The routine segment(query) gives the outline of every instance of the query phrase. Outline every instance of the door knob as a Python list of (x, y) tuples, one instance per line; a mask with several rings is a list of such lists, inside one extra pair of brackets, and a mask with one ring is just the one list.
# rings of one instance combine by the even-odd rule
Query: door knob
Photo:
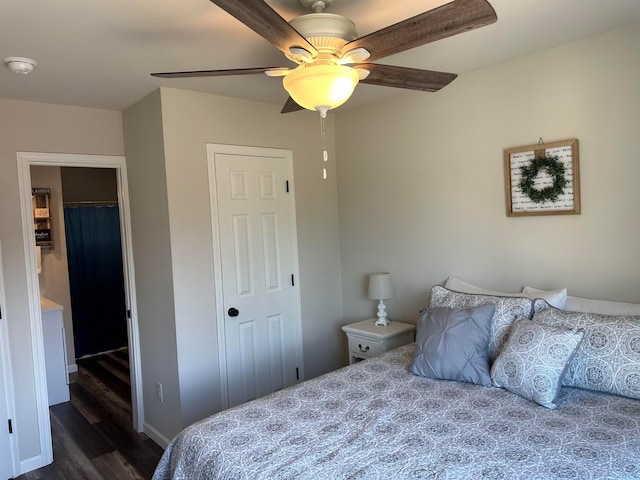
[(239, 315), (239, 311), (236, 308), (232, 307), (228, 309), (228, 312), (227, 312), (230, 317), (235, 317)]

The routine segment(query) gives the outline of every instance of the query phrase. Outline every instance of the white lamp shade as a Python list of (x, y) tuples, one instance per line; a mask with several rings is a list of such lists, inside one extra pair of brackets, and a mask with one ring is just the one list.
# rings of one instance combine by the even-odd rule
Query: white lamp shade
[(369, 291), (368, 295), (370, 299), (381, 300), (392, 298), (393, 292), (390, 273), (382, 272), (369, 275)]

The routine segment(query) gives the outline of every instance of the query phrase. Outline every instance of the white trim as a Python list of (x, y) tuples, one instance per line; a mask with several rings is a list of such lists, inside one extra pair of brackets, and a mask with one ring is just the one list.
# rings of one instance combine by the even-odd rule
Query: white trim
[[(123, 266), (126, 294), (126, 308), (132, 312), (128, 324), (133, 426), (138, 432), (142, 431), (144, 415), (141, 382), (140, 348), (135, 289), (127, 174), (125, 156), (113, 156), (17, 152), (18, 174), (28, 295), (38, 422), (39, 426), (41, 458), (40, 463), (36, 468), (51, 463), (53, 459), (46, 382), (38, 281), (36, 271), (35, 256), (31, 254), (35, 248), (31, 207), (31, 184), (30, 169), (31, 165), (50, 166), (112, 168), (116, 170), (122, 242)], [(31, 458), (29, 462), (39, 463)]]
[(37, 455), (21, 461), (20, 464), (20, 469), (19, 474), (21, 475), (37, 469), (43, 466), (42, 461), (42, 455)]
[[(8, 337), (8, 323), (6, 311), (6, 300), (4, 288), (4, 282), (2, 256), (2, 245), (0, 239), (0, 306), (2, 309), (2, 318), (0, 318), (0, 355), (2, 359), (0, 363), (3, 367), (2, 372), (2, 377), (4, 380), (5, 401), (8, 418), (15, 422), (15, 396), (10, 354), (10, 347)], [(12, 477), (17, 475), (18, 470), (18, 454), (15, 434), (10, 434), (9, 439), (11, 471)]]
[(139, 329), (137, 310), (137, 300), (135, 286), (132, 233), (126, 164), (125, 158), (121, 156), (123, 165), (118, 169), (118, 200), (120, 208), (120, 218), (122, 237), (123, 270), (126, 290), (128, 294), (126, 299), (127, 303), (127, 308), (130, 312), (128, 320), (130, 379), (132, 390), (132, 416), (134, 429), (138, 432), (142, 432), (144, 421), (144, 412), (142, 386)]
[(293, 262), (292, 267), (296, 280), (295, 299), (296, 305), (294, 306), (298, 319), (296, 326), (298, 331), (296, 332), (298, 340), (298, 365), (299, 383), (305, 380), (304, 358), (303, 351), (302, 314), (301, 300), (300, 293), (301, 292), (300, 285), (301, 277), (299, 269), (298, 237), (297, 232), (297, 221), (295, 203), (295, 188), (293, 162), (293, 154), (291, 150), (284, 150), (288, 176), (290, 199), (290, 213), (292, 221), (290, 223), (292, 243), (291, 248), (292, 260)]
[(214, 279), (214, 295), (218, 334), (217, 339), (220, 382), (220, 391), (221, 407), (223, 410), (228, 408), (228, 386), (226, 344), (225, 339), (226, 334), (225, 327), (225, 322), (220, 320), (225, 318), (222, 290), (221, 251), (219, 243), (220, 233), (218, 218), (218, 210), (217, 195), (215, 194), (216, 178), (214, 165), (215, 155), (219, 150), (220, 145), (207, 143), (206, 146), (209, 182), (209, 187), (210, 209), (212, 220), (213, 269)]
[(144, 433), (156, 443), (164, 449), (166, 449), (170, 442), (170, 440), (154, 427), (149, 424), (145, 422), (144, 425)]
[(299, 282), (300, 277), (299, 270), (294, 186), (293, 175), (293, 155), (291, 150), (260, 147), (230, 145), (206, 143), (206, 145), (212, 230), (214, 289), (215, 306), (218, 337), (219, 367), (221, 404), (223, 409), (228, 408), (228, 383), (225, 332), (225, 318), (222, 283), (220, 235), (216, 190), (215, 155), (219, 153), (232, 155), (247, 156), (281, 157), (285, 159), (289, 184), (289, 200), (291, 220), (291, 249), (293, 274), (298, 281), (296, 282), (294, 311), (297, 316), (296, 328), (297, 362), (299, 370), (299, 380), (304, 381), (304, 368), (302, 344), (302, 317)]
[(36, 414), (38, 422), (40, 451), (40, 455), (32, 457), (27, 461), (21, 462), (21, 473), (26, 472), (25, 468), (37, 468), (52, 463), (53, 457), (47, 390), (40, 304), (40, 295), (35, 254), (35, 238), (32, 233), (33, 227), (31, 196), (30, 160), (18, 152), (18, 175), (23, 235), (23, 247), (25, 258), (31, 343), (33, 362), (34, 384), (36, 396)]

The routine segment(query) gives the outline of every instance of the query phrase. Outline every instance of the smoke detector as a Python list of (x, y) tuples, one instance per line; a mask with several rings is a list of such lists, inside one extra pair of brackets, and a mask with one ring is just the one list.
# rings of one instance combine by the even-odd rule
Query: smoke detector
[(35, 60), (29, 58), (21, 57), (8, 57), (4, 59), (4, 62), (12, 72), (25, 75), (31, 73), (37, 64)]

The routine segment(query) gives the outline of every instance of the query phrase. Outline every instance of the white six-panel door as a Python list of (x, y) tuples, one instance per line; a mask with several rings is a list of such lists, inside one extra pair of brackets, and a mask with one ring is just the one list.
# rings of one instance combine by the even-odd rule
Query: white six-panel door
[(295, 383), (302, 378), (301, 353), (301, 335), (297, 278), (297, 254), (295, 228), (295, 215), (292, 190), (293, 180), (290, 176), (291, 152), (282, 150), (216, 145), (208, 145), (213, 230), (218, 272), (218, 311), (222, 321), (218, 322), (225, 354), (222, 364), (226, 366), (220, 376), (226, 377), (228, 406), (232, 406), (267, 394)]

